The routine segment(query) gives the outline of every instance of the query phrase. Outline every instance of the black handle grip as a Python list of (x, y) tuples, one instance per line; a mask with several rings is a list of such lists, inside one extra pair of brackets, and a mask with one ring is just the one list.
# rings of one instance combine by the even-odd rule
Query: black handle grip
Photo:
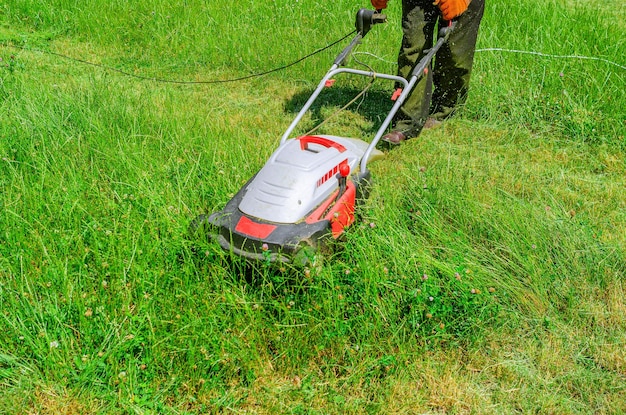
[(362, 37), (366, 35), (369, 31), (373, 25), (387, 22), (387, 16), (377, 11), (366, 9), (361, 9), (357, 12), (355, 26), (357, 31)]
[(453, 31), (457, 24), (457, 21), (453, 20), (451, 20), (447, 26), (440, 28), (438, 35), (439, 38), (445, 38), (447, 39), (452, 31)]

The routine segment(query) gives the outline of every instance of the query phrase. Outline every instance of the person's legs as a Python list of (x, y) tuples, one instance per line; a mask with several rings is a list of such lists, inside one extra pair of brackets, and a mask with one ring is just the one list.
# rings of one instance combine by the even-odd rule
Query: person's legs
[[(432, 0), (402, 0), (402, 23), (403, 37), (398, 59), (398, 74), (407, 79), (415, 66), (425, 54), (424, 49), (430, 48), (433, 43), (433, 34), (439, 11), (437, 7), (432, 4)], [(429, 114), (433, 79), (432, 78), (432, 71), (429, 70), (427, 76), (419, 80), (415, 87), (394, 118), (394, 131), (401, 132), (407, 138), (415, 137), (419, 134)]]
[(484, 9), (484, 0), (472, 0), (467, 11), (457, 18), (457, 23), (448, 40), (441, 48), (436, 55), (434, 62), (433, 80), (434, 88), (430, 105), (430, 116), (437, 120), (442, 120), (452, 115), (457, 108), (465, 102), (468, 90), (478, 32)]

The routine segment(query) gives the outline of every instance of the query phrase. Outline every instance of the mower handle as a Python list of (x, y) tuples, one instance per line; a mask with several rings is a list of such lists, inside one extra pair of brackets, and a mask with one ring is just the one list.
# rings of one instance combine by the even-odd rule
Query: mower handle
[(362, 8), (356, 13), (355, 29), (356, 27), (356, 35), (351, 42), (337, 57), (334, 62), (334, 65), (342, 67), (353, 49), (360, 43), (363, 38), (370, 30), (373, 25), (387, 22), (387, 16), (376, 11)]
[(359, 44), (364, 35), (369, 31), (372, 25), (386, 22), (386, 16), (372, 10), (362, 9), (357, 14), (356, 24), (357, 28), (357, 34), (347, 47), (340, 53), (327, 73), (322, 79), (315, 90), (282, 136), (280, 143), (281, 145), (285, 143), (296, 126), (301, 120), (325, 87), (327, 82), (339, 73), (349, 73), (374, 78), (379, 78), (391, 80), (403, 86), (402, 92), (397, 98), (393, 106), (367, 148), (360, 161), (360, 174), (367, 174), (367, 162), (376, 145), (382, 137), (393, 118), (420, 78), (426, 74), (426, 69), (437, 52), (448, 39), (457, 24), (452, 20), (447, 27), (440, 29), (436, 43), (432, 48), (426, 51), (426, 55), (417, 63), (408, 80), (400, 76), (366, 71), (343, 67), (344, 62), (355, 46)]
[(444, 38), (446, 41), (449, 36), (450, 36), (450, 32), (452, 32), (456, 26), (457, 25), (457, 21), (456, 20), (452, 20), (448, 22), (448, 26), (442, 27), (439, 29), (438, 34), (438, 38)]

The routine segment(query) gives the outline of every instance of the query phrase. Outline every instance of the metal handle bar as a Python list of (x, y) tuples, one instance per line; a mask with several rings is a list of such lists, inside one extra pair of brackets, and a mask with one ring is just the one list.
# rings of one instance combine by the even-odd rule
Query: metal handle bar
[(280, 142), (281, 145), (285, 143), (297, 125), (298, 124), (326, 86), (326, 82), (339, 73), (347, 73), (374, 78), (379, 78), (391, 80), (403, 84), (405, 92), (409, 86), (409, 82), (404, 78), (399, 76), (381, 73), (371, 72), (350, 68), (341, 68), (335, 63), (322, 79), (315, 90), (299, 112), (283, 135)]
[[(364, 153), (360, 163), (361, 174), (367, 173), (367, 161), (395, 115), (418, 81), (426, 72), (428, 66), (436, 53), (447, 40), (457, 23), (451, 21), (449, 26), (441, 29), (438, 34), (437, 42), (422, 58), (414, 68), (408, 80), (400, 76), (348, 68), (340, 68), (347, 57), (368, 31), (369, 27), (363, 32), (359, 32), (347, 47), (340, 53), (327, 73), (322, 79), (315, 90), (290, 125), (281, 138), (280, 145), (285, 143), (293, 131), (325, 87), (328, 80), (340, 73), (348, 73), (362, 76), (392, 80), (403, 85), (403, 89), (393, 106)], [(372, 11), (366, 10), (366, 16), (370, 24), (382, 23), (386, 19), (384, 15), (376, 14)], [(357, 32), (359, 29), (360, 15), (365, 9), (361, 9), (357, 15)], [(373, 15), (383, 16), (377, 22), (373, 21)]]

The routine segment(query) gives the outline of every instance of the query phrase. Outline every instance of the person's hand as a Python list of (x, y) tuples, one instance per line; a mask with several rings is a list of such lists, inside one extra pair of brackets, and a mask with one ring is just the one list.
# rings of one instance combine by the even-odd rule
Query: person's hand
[[(459, 16), (466, 11), (471, 0), (435, 0), (433, 4), (438, 6), (442, 13), (444, 19), (448, 21), (453, 19)], [(373, 4), (374, 0), (372, 0)]]
[(388, 0), (371, 0), (371, 3), (373, 7), (377, 10), (381, 10), (386, 8), (387, 6)]

